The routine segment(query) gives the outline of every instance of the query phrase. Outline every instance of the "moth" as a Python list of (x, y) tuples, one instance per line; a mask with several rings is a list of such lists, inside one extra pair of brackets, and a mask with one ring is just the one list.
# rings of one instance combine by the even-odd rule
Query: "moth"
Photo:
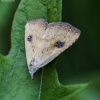
[(79, 38), (80, 34), (80, 30), (79, 30), (73, 26), (68, 23), (64, 22), (53, 22), (48, 24), (44, 19), (38, 19), (34, 20), (30, 20), (26, 23), (25, 28), (25, 42), (26, 56), (29, 72), (31, 76), (32, 80), (34, 77), (34, 73), (40, 68), (44, 66), (54, 59), (56, 57), (70, 46)]

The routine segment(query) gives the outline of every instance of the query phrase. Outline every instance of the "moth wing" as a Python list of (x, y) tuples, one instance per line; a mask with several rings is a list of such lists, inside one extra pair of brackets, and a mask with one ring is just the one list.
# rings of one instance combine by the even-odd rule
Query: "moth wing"
[[(42, 67), (48, 63), (56, 57), (61, 53), (75, 42), (78, 38), (80, 34), (80, 31), (78, 29), (67, 23), (57, 22), (53, 23), (48, 24), (48, 25), (45, 31), (43, 37), (42, 35), (41, 47), (40, 45), (42, 53), (40, 59), (40, 66), (38, 67)], [(56, 47), (55, 44), (57, 42), (60, 41), (64, 43), (64, 46), (60, 48)]]
[[(41, 39), (40, 39), (44, 33), (45, 27), (46, 29), (47, 23), (42, 19), (38, 20), (32, 20), (28, 21), (25, 27), (25, 43), (26, 55), (28, 67), (30, 67), (30, 63), (35, 54), (35, 52), (37, 49), (38, 44), (41, 42)], [(32, 36), (32, 40), (30, 41), (28, 41), (28, 36)]]

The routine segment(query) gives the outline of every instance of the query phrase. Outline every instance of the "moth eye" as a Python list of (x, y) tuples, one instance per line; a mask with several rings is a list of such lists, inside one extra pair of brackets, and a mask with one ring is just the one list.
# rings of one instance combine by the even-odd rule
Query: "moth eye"
[(27, 37), (27, 41), (31, 42), (32, 40), (32, 35), (30, 35)]
[(55, 47), (62, 48), (64, 46), (64, 42), (58, 41), (54, 44)]

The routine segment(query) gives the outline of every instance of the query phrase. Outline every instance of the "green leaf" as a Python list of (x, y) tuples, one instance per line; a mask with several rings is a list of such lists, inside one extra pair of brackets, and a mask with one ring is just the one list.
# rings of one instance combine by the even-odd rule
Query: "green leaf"
[(27, 21), (28, 20), (32, 19), (43, 18), (47, 20), (49, 22), (56, 21), (60, 21), (61, 19), (61, 0), (21, 0), (21, 1), (17, 10), (15, 14), (13, 23), (12, 27), (11, 40), (11, 49), (8, 55), (6, 56), (0, 55), (0, 99), (3, 100), (70, 100), (75, 96), (81, 91), (89, 85), (87, 84), (71, 85), (65, 86), (59, 83), (57, 75), (55, 68), (55, 63), (56, 61), (54, 60), (46, 66), (41, 69), (37, 72), (36, 71), (35, 79), (33, 80), (31, 80), (31, 78), (28, 72), (28, 70), (26, 62), (25, 52), (24, 43), (25, 25)]

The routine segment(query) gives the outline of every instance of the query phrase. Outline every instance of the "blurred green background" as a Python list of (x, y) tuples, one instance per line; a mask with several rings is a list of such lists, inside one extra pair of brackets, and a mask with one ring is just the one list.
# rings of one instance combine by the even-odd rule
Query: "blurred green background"
[[(100, 16), (100, 4), (99, 0), (61, 0), (63, 1), (62, 8), (62, 21), (67, 22), (80, 29), (81, 30), (81, 34), (80, 37), (76, 43), (67, 50), (60, 55), (57, 60), (57, 66), (56, 68), (58, 73), (59, 79), (62, 84), (68, 84), (68, 85), (72, 84), (76, 84), (88, 82), (92, 81), (92, 84), (74, 99), (72, 100), (100, 100), (100, 34), (99, 30)], [(12, 22), (13, 20), (14, 14), (17, 8), (20, 1), (21, 0), (14, 0), (14, 2), (3, 2), (0, 0), (0, 53), (4, 55), (7, 55), (11, 47), (10, 35)]]

